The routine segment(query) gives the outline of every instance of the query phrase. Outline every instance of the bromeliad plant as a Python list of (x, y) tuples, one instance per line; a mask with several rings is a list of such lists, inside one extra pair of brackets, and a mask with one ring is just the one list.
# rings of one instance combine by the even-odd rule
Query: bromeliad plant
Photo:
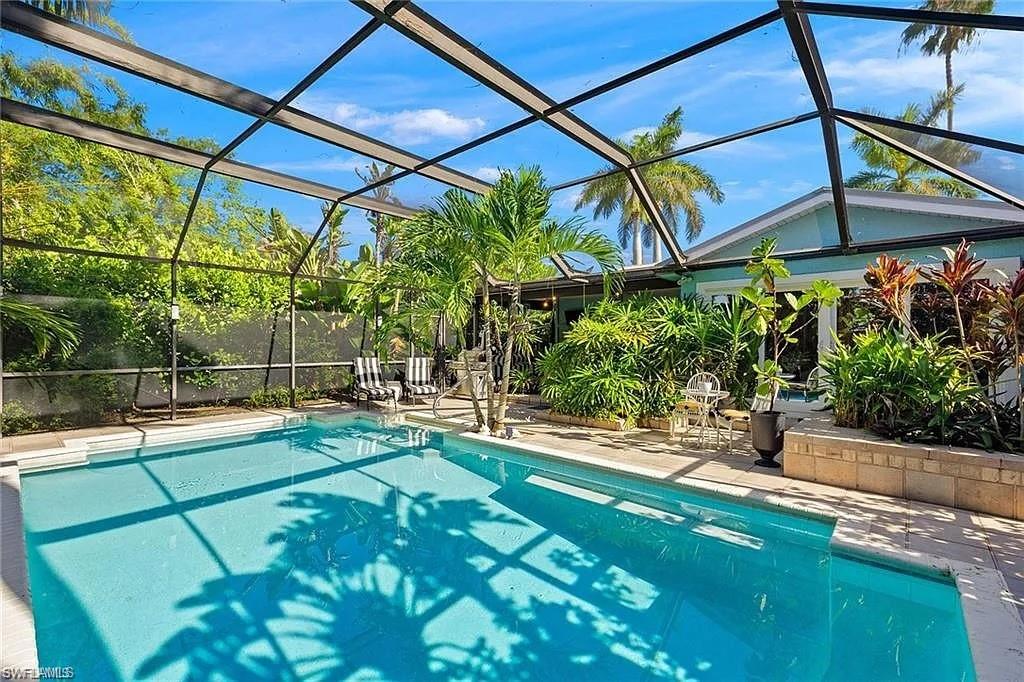
[(803, 324), (794, 327), (800, 311), (811, 306), (820, 307), (834, 305), (842, 295), (841, 289), (827, 279), (815, 280), (809, 289), (798, 296), (790, 292), (782, 293), (791, 311), (780, 317), (781, 304), (779, 300), (777, 286), (778, 280), (791, 277), (783, 259), (776, 257), (777, 242), (776, 238), (763, 238), (760, 244), (753, 249), (751, 258), (744, 268), (751, 277), (751, 283), (740, 291), (741, 297), (749, 304), (748, 313), (758, 333), (766, 336), (770, 343), (771, 357), (755, 365), (755, 371), (759, 379), (757, 390), (759, 396), (768, 397), (770, 401), (769, 412), (774, 412), (776, 396), (780, 388), (785, 388), (789, 385), (781, 376), (780, 356), (787, 345), (796, 344), (799, 333), (807, 326), (816, 321), (816, 314)]

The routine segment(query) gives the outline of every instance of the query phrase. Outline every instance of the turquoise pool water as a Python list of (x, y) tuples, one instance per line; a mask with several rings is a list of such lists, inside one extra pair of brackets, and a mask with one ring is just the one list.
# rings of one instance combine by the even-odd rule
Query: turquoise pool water
[(24, 476), (23, 501), (40, 666), (75, 666), (77, 679), (354, 680), (930, 680), (974, 679), (957, 595), (951, 584), (835, 556), (827, 550), (831, 526), (815, 520), (747, 507), (590, 469), (525, 456), (411, 428), (385, 429), (365, 420), (350, 420), (229, 439), (95, 456), (89, 466)]

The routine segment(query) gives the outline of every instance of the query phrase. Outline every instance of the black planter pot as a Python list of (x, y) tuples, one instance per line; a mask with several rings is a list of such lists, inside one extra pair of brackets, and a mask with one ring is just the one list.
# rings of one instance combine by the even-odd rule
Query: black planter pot
[(784, 413), (775, 411), (752, 413), (750, 426), (753, 449), (762, 457), (754, 462), (761, 467), (777, 468), (781, 466), (774, 458), (782, 451), (784, 442), (785, 417)]

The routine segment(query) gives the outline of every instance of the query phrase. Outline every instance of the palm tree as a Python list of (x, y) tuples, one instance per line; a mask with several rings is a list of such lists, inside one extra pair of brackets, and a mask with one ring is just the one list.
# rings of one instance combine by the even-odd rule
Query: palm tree
[(104, 30), (127, 42), (131, 42), (131, 37), (127, 30), (109, 15), (113, 4), (112, 0), (26, 0), (29, 5), (72, 21), (85, 24), (100, 30)]
[[(457, 328), (464, 328), (477, 292), (481, 293), (485, 350), (489, 366), (494, 366), (489, 335), (495, 328), (502, 336), (502, 382), (497, 391), (488, 382), (486, 418), (476, 402), (478, 427), (488, 426), (494, 435), (503, 430), (507, 405), (514, 340), (522, 336), (524, 326), (531, 323), (521, 303), (522, 284), (535, 276), (543, 261), (557, 254), (579, 254), (591, 257), (610, 280), (610, 274), (622, 268), (622, 256), (616, 245), (598, 232), (588, 228), (578, 215), (562, 222), (550, 217), (551, 195), (538, 168), (527, 168), (514, 172), (504, 169), (489, 193), (473, 198), (458, 190), (449, 190), (438, 200), (437, 205), (409, 223), (405, 235), (408, 253), (400, 256), (412, 272), (408, 284), (421, 292), (420, 303), (448, 316)], [(498, 311), (491, 305), (490, 294), (497, 281), (510, 299), (501, 324), (493, 324)]]
[(109, 15), (113, 0), (28, 0), (28, 4), (44, 11), (49, 12), (68, 19), (92, 25), (99, 25), (105, 17)]
[[(948, 130), (953, 131), (953, 112), (954, 104), (952, 95), (955, 89), (953, 77), (952, 62), (952, 55), (970, 45), (978, 36), (977, 29), (967, 26), (938, 25), (923, 23), (915, 23), (908, 26), (903, 32), (901, 38), (901, 50), (918, 42), (922, 54), (929, 56), (940, 54), (944, 57), (947, 100), (946, 119)], [(978, 14), (992, 14), (995, 8), (995, 0), (925, 0), (918, 9), (931, 11), (960, 12)]]
[[(930, 166), (862, 133), (856, 133), (850, 146), (868, 167), (846, 179), (845, 186), (878, 191), (901, 192), (923, 195), (971, 198), (978, 196), (978, 192), (963, 182), (946, 176)], [(946, 139), (935, 141), (917, 134), (886, 127), (885, 132), (932, 157), (954, 166), (968, 165), (978, 159), (979, 153), (968, 145)], [(935, 97), (926, 113), (915, 104), (909, 104), (897, 119), (902, 121), (930, 126), (949, 102), (945, 97)], [(868, 109), (866, 113), (881, 114)]]
[[(644, 166), (641, 171), (670, 230), (677, 233), (681, 210), (685, 214), (687, 239), (691, 241), (698, 237), (704, 225), (704, 216), (696, 195), (704, 195), (716, 204), (723, 201), (724, 195), (717, 183), (705, 170), (695, 164), (678, 159), (667, 159)], [(649, 217), (635, 193), (627, 175), (610, 166), (599, 171), (613, 173), (593, 180), (586, 184), (576, 204), (577, 210), (587, 205), (594, 205), (593, 218), (606, 218), (619, 211), (618, 238), (623, 249), (632, 242), (632, 259), (634, 264), (641, 264), (643, 244), (654, 244), (654, 261), (661, 261), (661, 243), (653, 229)], [(630, 141), (617, 141), (637, 162), (660, 157), (674, 150), (682, 132), (682, 108), (676, 108), (665, 116), (661, 124), (653, 130), (635, 134)]]
[[(368, 211), (367, 216), (372, 225), (375, 238), (374, 255), (379, 266), (385, 259), (387, 242), (389, 235), (390, 217), (374, 211)], [(372, 161), (363, 172), (356, 170), (357, 176), (367, 185), (373, 184), (391, 177), (397, 171), (397, 167), (392, 164), (378, 165), (377, 161)], [(376, 200), (387, 203), (398, 204), (402, 203), (393, 196), (393, 183), (383, 183), (374, 188), (371, 193)]]
[(62, 313), (46, 309), (39, 306), (3, 296), (0, 300), (0, 315), (5, 327), (19, 327), (28, 333), (32, 338), (37, 353), (41, 358), (54, 350), (59, 357), (66, 358), (73, 353), (78, 343), (80, 326)]
[[(269, 213), (268, 226), (260, 244), (260, 249), (278, 260), (284, 267), (291, 269), (296, 265), (309, 246), (310, 236), (290, 224), (284, 215), (278, 209), (272, 208)], [(340, 249), (349, 244), (347, 237), (342, 225), (349, 209), (339, 206), (332, 215), (320, 240), (311, 249), (300, 269), (300, 273), (309, 275), (322, 276), (339, 264)], [(331, 204), (326, 201), (321, 207), (322, 214), (327, 217)]]
[[(431, 207), (408, 222), (404, 231), (404, 248), (398, 260), (389, 264), (406, 286), (419, 292), (412, 305), (413, 311), (418, 315), (443, 317), (456, 332), (457, 351), (470, 348), (466, 334), (478, 290), (482, 298), (481, 307), (488, 321), (483, 344), (489, 367), (492, 361), (489, 334), (490, 289), (493, 278), (490, 272), (494, 265), (488, 245), (486, 219), (479, 198), (472, 198), (458, 189), (450, 189), (438, 199), (435, 207)], [(474, 409), (478, 429), (483, 429), (487, 421), (476, 391), (476, 383), (470, 380), (468, 388)], [(493, 387), (487, 383), (488, 415), (494, 410)], [(471, 375), (468, 357), (464, 369), (467, 376)]]
[(489, 246), (496, 264), (495, 275), (504, 282), (508, 290), (509, 302), (503, 327), (507, 336), (503, 341), (502, 377), (496, 413), (492, 426), (492, 435), (504, 429), (515, 337), (521, 335), (523, 326), (528, 323), (521, 301), (522, 284), (530, 279), (544, 259), (561, 254), (583, 254), (593, 259), (600, 270), (608, 275), (622, 267), (621, 251), (612, 242), (595, 230), (587, 228), (584, 220), (577, 216), (561, 221), (549, 217), (552, 196), (538, 167), (502, 172), (496, 183), (483, 198), (482, 207), (487, 219)]

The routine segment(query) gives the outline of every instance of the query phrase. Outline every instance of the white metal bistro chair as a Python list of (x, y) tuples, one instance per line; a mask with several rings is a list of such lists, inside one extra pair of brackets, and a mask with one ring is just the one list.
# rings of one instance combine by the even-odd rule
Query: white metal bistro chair
[(353, 393), (358, 405), (359, 397), (364, 395), (368, 409), (370, 400), (385, 401), (390, 400), (397, 410), (397, 392), (395, 388), (388, 385), (383, 376), (378, 357), (356, 357), (354, 363), (355, 382)]
[(698, 372), (689, 379), (686, 386), (684, 400), (680, 401), (675, 407), (670, 418), (670, 436), (675, 436), (681, 424), (683, 434), (687, 433), (691, 425), (690, 420), (694, 415), (700, 428), (698, 439), (699, 446), (703, 444), (705, 429), (710, 427), (710, 415), (720, 399), (725, 396), (721, 390), (721, 381), (714, 375), (707, 372)]

